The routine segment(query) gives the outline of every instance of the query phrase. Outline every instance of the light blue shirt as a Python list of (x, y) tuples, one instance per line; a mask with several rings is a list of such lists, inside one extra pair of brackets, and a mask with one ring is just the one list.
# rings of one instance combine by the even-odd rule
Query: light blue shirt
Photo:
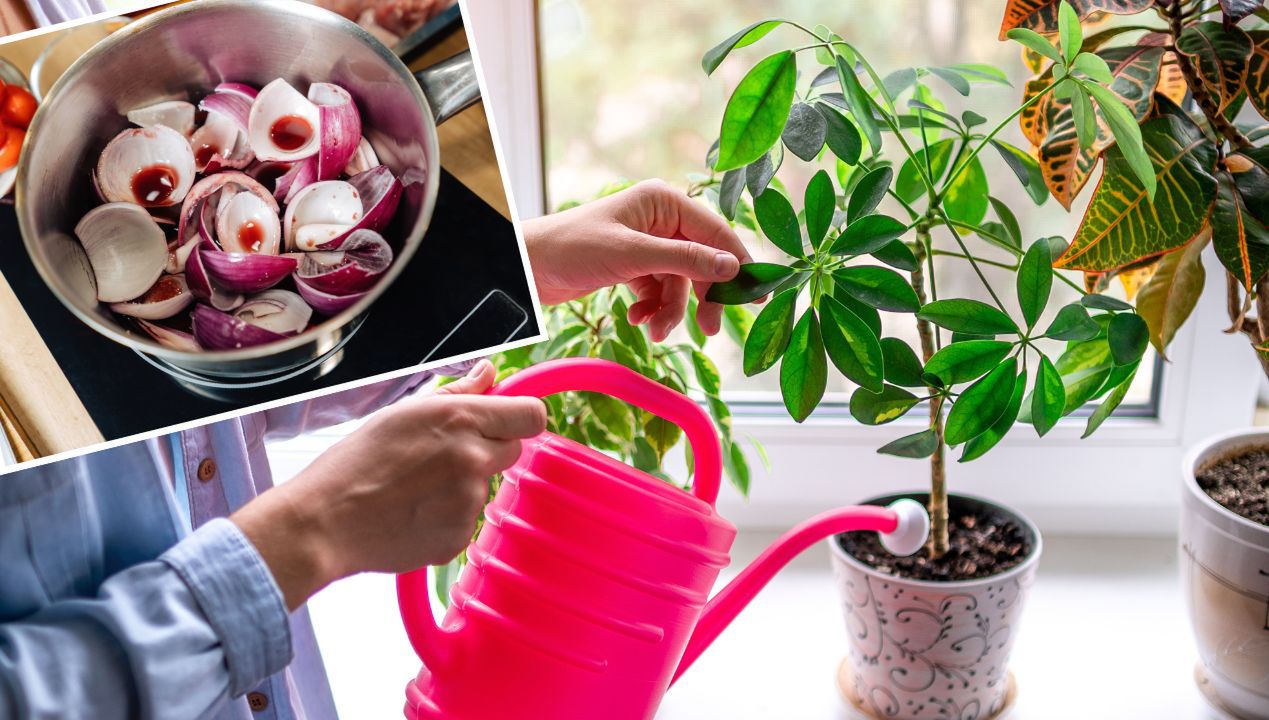
[(307, 612), (302, 608), (288, 616), (281, 593), (257, 551), (226, 516), (273, 485), (264, 444), (369, 414), (413, 391), (430, 376), (423, 373), (209, 425), (148, 442), (139, 442), (0, 476), (0, 719), (19, 718), (153, 718), (183, 720), (206, 717), (240, 720), (327, 720), (337, 717)]

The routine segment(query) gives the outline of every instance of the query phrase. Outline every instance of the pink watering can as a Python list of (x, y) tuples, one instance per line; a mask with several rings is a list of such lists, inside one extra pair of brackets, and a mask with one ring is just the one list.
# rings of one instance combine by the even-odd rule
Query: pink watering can
[(850, 530), (877, 530), (890, 551), (908, 555), (921, 548), (928, 532), (928, 517), (920, 504), (904, 499), (887, 508), (864, 506), (829, 511), (793, 529), (760, 556), (711, 600), (709, 596), (720, 571), (727, 566), (736, 529), (713, 508), (721, 478), (721, 447), (709, 416), (693, 400), (618, 364), (589, 357), (547, 362), (519, 372), (490, 390), (490, 394), (539, 396), (577, 390), (605, 393), (678, 424), (685, 432), (696, 460), (692, 494), (576, 442), (548, 432), (524, 442), (523, 452), (486, 510), (484, 527), (467, 552), (468, 563), (451, 592), (452, 603), (439, 627), (432, 615), (426, 569), (398, 576), (399, 603), (408, 637), (425, 666), (407, 688), (406, 716), (412, 720), (646, 720), (654, 715), (666, 690), (789, 560), (826, 536)]

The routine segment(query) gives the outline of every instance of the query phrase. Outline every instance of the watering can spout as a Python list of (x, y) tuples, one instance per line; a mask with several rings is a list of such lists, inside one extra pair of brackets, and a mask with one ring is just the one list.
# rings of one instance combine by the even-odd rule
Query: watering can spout
[(826, 512), (796, 526), (769, 547), (708, 603), (690, 638), (672, 681), (676, 681), (695, 661), (701, 654), (786, 564), (813, 544), (830, 536), (849, 531), (875, 531), (881, 534), (881, 542), (893, 554), (903, 556), (913, 554), (923, 546), (929, 534), (929, 518), (924, 507), (914, 500), (902, 499), (887, 507), (869, 506), (848, 507)]

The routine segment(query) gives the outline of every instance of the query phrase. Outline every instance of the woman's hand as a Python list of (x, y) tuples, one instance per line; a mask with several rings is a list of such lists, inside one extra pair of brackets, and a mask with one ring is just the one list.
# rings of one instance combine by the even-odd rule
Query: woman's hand
[(524, 222), (525, 239), (541, 302), (550, 305), (576, 299), (607, 286), (626, 283), (638, 298), (630, 308), (628, 318), (632, 324), (647, 324), (653, 340), (663, 341), (684, 316), (690, 287), (695, 290), (699, 303), (696, 320), (702, 331), (711, 336), (720, 330), (722, 306), (703, 300), (712, 283), (730, 280), (737, 275), (740, 264), (752, 261), (739, 238), (723, 219), (661, 180), (646, 181), (608, 197), (553, 215)]
[(545, 431), (546, 408), (538, 398), (480, 396), (493, 383), (495, 372), (489, 361), (482, 361), (464, 378), (427, 396), (408, 398), (372, 416), (366, 424), (319, 456), (311, 465), (290, 481), (263, 494), (230, 517), (259, 550), (292, 610), (330, 582), (363, 571), (396, 573), (447, 562), (468, 546), (489, 493), (488, 478), (513, 464), (521, 452), (521, 440)]

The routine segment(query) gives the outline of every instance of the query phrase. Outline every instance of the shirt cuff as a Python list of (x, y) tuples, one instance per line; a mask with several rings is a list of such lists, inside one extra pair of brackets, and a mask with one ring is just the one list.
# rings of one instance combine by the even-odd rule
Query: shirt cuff
[(242, 695), (267, 677), (282, 670), (291, 661), (292, 649), (290, 628), (282, 594), (266, 564), (252, 544), (230, 520), (219, 518), (209, 521), (159, 558), (171, 567), (187, 584), (221, 643), (230, 678), (229, 687), (231, 697)]

